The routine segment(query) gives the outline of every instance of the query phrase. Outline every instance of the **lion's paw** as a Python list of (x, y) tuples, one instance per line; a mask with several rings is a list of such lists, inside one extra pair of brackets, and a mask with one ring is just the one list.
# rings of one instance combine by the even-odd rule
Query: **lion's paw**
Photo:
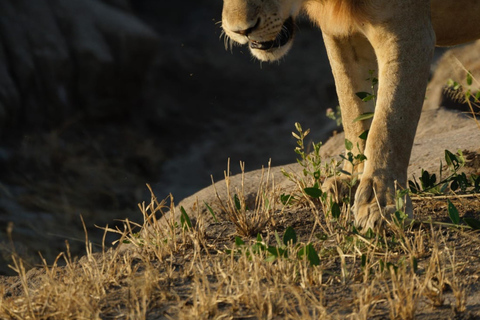
[[(332, 201), (339, 204), (343, 202), (345, 198), (349, 195), (350, 189), (349, 185), (351, 182), (351, 177), (344, 175), (340, 175), (342, 176), (337, 176), (326, 179), (322, 185), (322, 191), (327, 194), (327, 204), (330, 205)], [(352, 195), (356, 191), (352, 189)]]
[(382, 229), (383, 226), (384, 218), (390, 218), (392, 214), (394, 214), (396, 210), (395, 205), (388, 205), (381, 207), (376, 203), (359, 204), (355, 204), (354, 206), (355, 226), (365, 232), (370, 229), (375, 232), (377, 232)]
[[(364, 177), (360, 183), (356, 193), (353, 209), (355, 220), (355, 226), (365, 232), (371, 229), (376, 232), (382, 229), (385, 220), (392, 221), (392, 216), (396, 212), (394, 182), (388, 184), (384, 182), (389, 180), (382, 178), (368, 178)], [(407, 214), (411, 217), (411, 206), (408, 205), (409, 201), (407, 201)]]

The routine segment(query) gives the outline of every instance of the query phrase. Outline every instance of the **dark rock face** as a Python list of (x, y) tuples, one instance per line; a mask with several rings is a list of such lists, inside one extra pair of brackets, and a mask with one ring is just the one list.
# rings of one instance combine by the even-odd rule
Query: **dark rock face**
[(119, 0), (102, 2), (93, 0), (36, 0), (0, 1), (0, 131), (4, 134), (19, 126), (21, 130), (36, 128), (48, 128), (76, 116), (81, 112), (94, 117), (104, 117), (119, 114), (142, 102), (142, 91), (147, 79), (148, 70), (156, 56), (158, 38), (154, 32), (128, 11), (128, 2)]
[(39, 262), (37, 252), (41, 251), (49, 261), (57, 254), (65, 249), (64, 240), (69, 238), (71, 251), (75, 255), (82, 251), (75, 241), (81, 234), (79, 215), (83, 216), (93, 241), (97, 243), (99, 234), (93, 224), (103, 225), (117, 217), (131, 216), (136, 203), (144, 199), (144, 188), (149, 176), (155, 176), (163, 157), (161, 149), (152, 147), (156, 144), (131, 117), (146, 105), (146, 98), (156, 85), (153, 76), (160, 46), (159, 36), (132, 12), (128, 0), (14, 0), (0, 1), (0, 274), (10, 273), (7, 262), (13, 254), (22, 257), (30, 267)]

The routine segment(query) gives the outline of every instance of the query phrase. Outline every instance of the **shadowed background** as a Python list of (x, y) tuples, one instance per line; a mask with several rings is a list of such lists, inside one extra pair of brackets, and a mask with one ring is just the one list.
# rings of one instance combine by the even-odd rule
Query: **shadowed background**
[[(58, 253), (65, 250), (65, 239), (69, 242), (73, 255), (81, 254), (84, 246), (84, 236), (80, 215), (85, 219), (91, 241), (99, 245), (104, 231), (94, 226), (114, 226), (121, 219), (143, 220), (136, 204), (150, 199), (146, 183), (151, 184), (157, 196), (163, 198), (172, 193), (177, 201), (210, 184), (210, 175), (221, 181), (229, 157), (234, 173), (239, 171), (238, 161), (245, 161), (247, 171), (259, 168), (272, 158), (272, 166), (295, 162), (295, 142), (291, 135), (296, 121), (313, 130), (311, 139), (323, 142), (335, 128), (335, 123), (325, 117), (325, 110), (337, 106), (334, 85), (319, 31), (303, 21), (298, 21), (296, 42), (290, 54), (279, 63), (267, 64), (252, 60), (247, 48), (234, 47), (232, 51), (226, 50), (220, 37), (221, 1), (187, 0), (168, 3), (156, 0), (37, 0), (0, 1), (0, 274), (11, 274), (7, 264), (12, 254), (22, 257), (32, 266), (39, 262), (38, 251), (51, 262)], [(109, 235), (107, 244), (115, 238)]]

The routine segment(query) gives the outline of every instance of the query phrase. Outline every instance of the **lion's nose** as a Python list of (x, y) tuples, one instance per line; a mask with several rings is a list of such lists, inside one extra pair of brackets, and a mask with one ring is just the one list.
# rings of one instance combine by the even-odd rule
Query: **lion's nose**
[(245, 36), (247, 36), (256, 29), (257, 29), (260, 23), (260, 18), (258, 18), (255, 23), (251, 23), (250, 25), (252, 26), (243, 29), (233, 30), (232, 31), (238, 34)]

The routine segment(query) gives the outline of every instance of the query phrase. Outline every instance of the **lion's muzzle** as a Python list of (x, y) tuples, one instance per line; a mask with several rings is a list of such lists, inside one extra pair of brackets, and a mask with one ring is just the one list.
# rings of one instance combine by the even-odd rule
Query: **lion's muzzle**
[(293, 38), (294, 32), (294, 22), (292, 17), (289, 17), (284, 23), (279, 33), (275, 39), (271, 41), (260, 42), (253, 40), (249, 40), (249, 46), (251, 49), (268, 50), (282, 47), (286, 44)]

